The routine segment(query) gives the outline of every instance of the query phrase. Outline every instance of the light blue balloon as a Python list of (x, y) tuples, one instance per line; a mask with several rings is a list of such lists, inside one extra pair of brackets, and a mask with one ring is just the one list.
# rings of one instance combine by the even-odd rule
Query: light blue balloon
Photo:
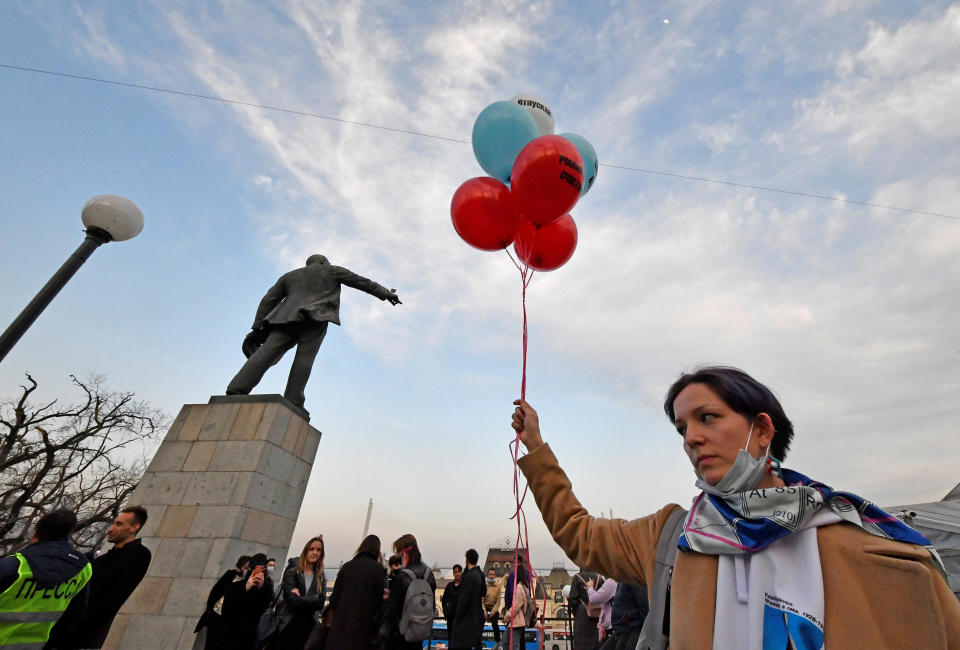
[(577, 149), (581, 156), (584, 166), (584, 180), (581, 192), (581, 196), (585, 195), (591, 188), (596, 178), (598, 171), (598, 158), (595, 150), (591, 144), (582, 136), (570, 133), (559, 134), (570, 141)]
[(538, 136), (539, 132), (533, 117), (524, 108), (513, 102), (507, 101), (500, 101), (487, 106), (478, 116), (473, 127), (472, 142), (474, 153), (479, 164), (490, 176), (504, 182), (509, 181), (514, 162), (521, 149)]

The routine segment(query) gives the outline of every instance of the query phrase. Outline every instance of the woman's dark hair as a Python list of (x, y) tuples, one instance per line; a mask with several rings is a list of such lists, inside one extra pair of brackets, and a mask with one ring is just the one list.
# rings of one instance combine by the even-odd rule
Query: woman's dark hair
[(381, 550), (381, 543), (378, 536), (371, 534), (363, 539), (358, 548), (355, 555), (366, 554), (370, 555), (379, 562)]
[(782, 406), (771, 390), (740, 369), (722, 366), (710, 366), (700, 368), (691, 373), (683, 373), (668, 390), (664, 403), (664, 411), (671, 422), (675, 422), (674, 402), (680, 393), (690, 384), (704, 384), (714, 392), (734, 411), (751, 420), (761, 413), (766, 413), (772, 420), (775, 433), (770, 448), (770, 454), (780, 460), (784, 460), (794, 434), (793, 425), (785, 414)]
[(394, 552), (401, 556), (406, 553), (409, 564), (418, 564), (421, 560), (421, 554), (416, 539), (413, 535), (408, 533), (397, 539), (393, 544), (393, 548)]
[(523, 563), (518, 562), (515, 569), (517, 584), (523, 584), (529, 586), (529, 579), (527, 571)]
[(247, 565), (251, 560), (251, 556), (247, 555), (241, 555), (238, 559), (236, 563), (236, 567), (238, 570), (243, 569), (244, 565)]

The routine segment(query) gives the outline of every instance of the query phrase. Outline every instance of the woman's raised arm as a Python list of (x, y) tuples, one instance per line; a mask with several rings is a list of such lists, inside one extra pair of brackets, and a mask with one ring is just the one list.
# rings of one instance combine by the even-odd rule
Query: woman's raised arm
[(523, 400), (517, 400), (513, 418), (513, 426), (530, 453), (519, 460), (519, 467), (524, 474), (545, 523), (553, 538), (573, 562), (582, 569), (594, 570), (619, 580), (641, 585), (652, 579), (657, 543), (669, 513), (680, 507), (672, 503), (652, 515), (634, 520), (594, 518), (582, 505), (573, 493), (571, 483), (550, 448), (541, 437), (538, 417), (535, 409)]

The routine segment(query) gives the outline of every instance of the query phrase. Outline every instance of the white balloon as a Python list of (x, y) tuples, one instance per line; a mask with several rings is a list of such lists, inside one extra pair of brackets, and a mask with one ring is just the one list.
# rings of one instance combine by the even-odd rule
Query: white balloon
[(571, 585), (565, 585), (562, 589), (562, 593), (564, 598), (568, 600), (571, 589)]
[(534, 119), (540, 135), (550, 135), (554, 134), (554, 121), (551, 110), (542, 99), (533, 94), (523, 93), (510, 98), (510, 101), (518, 104), (527, 110)]

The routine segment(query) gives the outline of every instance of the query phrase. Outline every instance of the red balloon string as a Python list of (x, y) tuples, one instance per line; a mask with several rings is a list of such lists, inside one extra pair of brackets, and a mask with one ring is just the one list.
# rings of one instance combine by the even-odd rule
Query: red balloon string
[[(537, 600), (532, 586), (540, 580), (530, 561), (527, 521), (523, 506), (529, 487), (525, 482), (521, 492), (520, 485), (520, 473), (518, 465), (520, 454), (520, 432), (517, 432), (509, 446), (513, 467), (513, 491), (515, 498), (515, 511), (511, 517), (517, 521), (517, 535), (514, 552), (514, 576), (512, 593), (516, 599), (518, 579), (517, 564), (522, 552), (528, 572), (532, 599)], [(525, 262), (522, 267), (507, 250), (508, 256), (521, 273), (523, 326), (522, 331), (522, 362), (521, 399), (525, 401), (528, 340), (528, 320), (526, 306), (526, 291), (532, 279), (534, 271)], [(543, 631), (546, 606), (546, 594), (544, 590), (543, 603), (539, 614), (540, 620), (539, 629)], [(510, 633), (510, 650), (514, 650), (514, 635)], [(508, 632), (512, 632), (512, 616)], [(521, 634), (520, 645), (524, 642)]]

